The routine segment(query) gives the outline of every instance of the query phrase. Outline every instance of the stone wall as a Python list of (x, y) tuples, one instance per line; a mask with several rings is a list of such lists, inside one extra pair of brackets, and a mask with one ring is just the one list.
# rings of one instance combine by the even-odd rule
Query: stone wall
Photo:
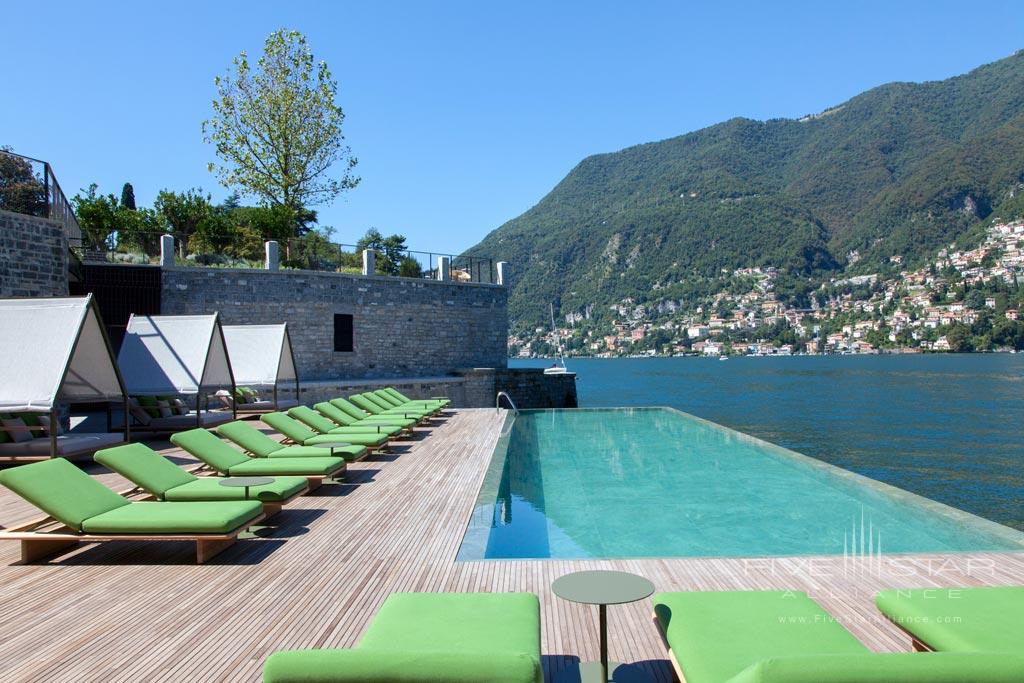
[[(506, 362), (508, 288), (498, 285), (470, 284), (381, 276), (363, 276), (332, 273), (201, 268), (163, 268), (160, 312), (167, 315), (220, 312), (223, 324), (273, 324), (287, 321), (299, 372), (302, 381), (405, 377), (436, 377), (469, 367), (505, 368)], [(353, 315), (353, 351), (334, 352), (334, 314)]]
[(0, 211), (0, 297), (33, 297), (64, 296), (68, 294), (68, 247), (62, 226), (58, 223), (47, 219), (4, 211)]
[[(444, 396), (451, 399), (453, 407), (464, 408), (494, 407), (497, 391), (505, 391), (512, 397), (517, 409), (576, 407), (575, 375), (544, 375), (542, 369), (527, 368), (511, 369), (474, 368), (456, 371), (455, 375), (381, 380), (324, 380), (302, 381), (299, 402), (308, 405), (340, 396), (348, 396), (392, 385), (411, 398), (426, 398)], [(279, 389), (279, 397), (294, 398), (294, 390)], [(509, 407), (503, 401), (502, 407)]]

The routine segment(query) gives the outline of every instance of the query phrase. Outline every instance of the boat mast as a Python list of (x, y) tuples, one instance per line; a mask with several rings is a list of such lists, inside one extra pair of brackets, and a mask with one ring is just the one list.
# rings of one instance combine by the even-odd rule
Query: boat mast
[(565, 369), (565, 364), (563, 351), (560, 338), (555, 322), (553, 311), (553, 302), (549, 303), (552, 329), (553, 333), (555, 336), (557, 346), (562, 369)]

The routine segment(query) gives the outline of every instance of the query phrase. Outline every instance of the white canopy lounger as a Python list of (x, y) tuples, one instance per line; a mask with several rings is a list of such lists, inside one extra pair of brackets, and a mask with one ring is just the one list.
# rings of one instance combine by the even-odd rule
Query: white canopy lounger
[[(274, 325), (224, 325), (223, 332), (236, 385), (242, 387), (272, 388), (272, 398), (263, 398), (254, 402), (238, 403), (235, 399), (235, 395), (225, 391), (217, 393), (226, 406), (233, 408), (240, 415), (253, 415), (289, 409), (298, 405), (299, 383), (294, 356), (286, 323)], [(286, 383), (294, 385), (295, 399), (280, 399), (279, 388)]]
[[(82, 297), (7, 299), (0, 301), (0, 415), (37, 414), (49, 424), (7, 426), (4, 430), (5, 441), (0, 444), (0, 462), (21, 462), (61, 457), (91, 456), (96, 450), (128, 442), (129, 428), (123, 427), (123, 433), (61, 433), (58, 411), (59, 404), (69, 402), (115, 402), (121, 405), (126, 416), (128, 407), (125, 385), (116, 365), (107, 336), (92, 295)], [(34, 436), (45, 434), (49, 437), (24, 439), (26, 430)]]
[(220, 389), (234, 390), (234, 379), (218, 314), (209, 315), (159, 316), (131, 315), (117, 360), (129, 397), (194, 397), (196, 408), (188, 413), (148, 417), (132, 406), (132, 416), (136, 423), (135, 430), (166, 433), (199, 427), (211, 427), (235, 419), (234, 411), (210, 411), (208, 396)]

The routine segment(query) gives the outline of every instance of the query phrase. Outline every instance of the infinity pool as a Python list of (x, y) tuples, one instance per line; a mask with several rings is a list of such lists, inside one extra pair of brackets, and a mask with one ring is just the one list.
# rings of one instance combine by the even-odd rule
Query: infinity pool
[(1023, 533), (669, 408), (626, 408), (528, 411), (507, 418), (459, 552), (459, 560), (515, 558), (746, 557), (824, 554), (863, 555), (885, 553), (1024, 550)]

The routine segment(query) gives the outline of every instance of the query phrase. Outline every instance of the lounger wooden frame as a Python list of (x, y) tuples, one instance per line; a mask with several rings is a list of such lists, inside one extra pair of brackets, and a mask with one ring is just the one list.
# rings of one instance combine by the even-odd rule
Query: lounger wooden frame
[(681, 667), (672, 649), (667, 640), (667, 636), (663, 630), (655, 612), (653, 611), (651, 615), (658, 632), (669, 653), (669, 658), (677, 677), (679, 683), (687, 683)]
[[(361, 461), (370, 455), (376, 450), (383, 452), (387, 452), (387, 441), (383, 445), (378, 447), (364, 446), (365, 450), (363, 454), (355, 459), (354, 462)], [(280, 443), (285, 446), (302, 446), (304, 445), (286, 436)], [(351, 443), (346, 441), (344, 434), (333, 435), (331, 434), (319, 434), (318, 432), (317, 436), (326, 436), (337, 437), (337, 442), (342, 443)], [(259, 457), (249, 451), (245, 452), (252, 457)], [(321, 447), (315, 443), (307, 447)], [(341, 456), (333, 456), (336, 457), (343, 457)]]
[(48, 516), (0, 532), (0, 541), (16, 540), (21, 542), (21, 564), (30, 563), (50, 556), (64, 553), (84, 542), (121, 541), (195, 541), (197, 565), (204, 563), (233, 544), (237, 540), (237, 536), (252, 525), (264, 520), (268, 515), (261, 513), (241, 527), (224, 534), (93, 534), (75, 531)]
[(910, 638), (913, 651), (918, 652), (934, 652), (935, 650), (926, 643), (922, 641), (915, 635), (905, 628), (903, 625), (883, 614), (889, 621)]
[[(315, 483), (315, 487), (308, 477), (305, 487), (288, 497), (278, 501), (269, 501), (256, 499), (254, 502), (260, 502), (262, 505), (264, 517), (269, 518), (279, 513), (285, 505), (315, 488), (321, 486), (319, 481)], [(142, 488), (137, 486), (129, 490), (118, 493), (124, 497), (142, 501), (147, 500), (156, 500), (167, 502), (166, 499), (160, 499)], [(218, 475), (196, 475), (205, 478), (215, 479), (218, 478), (225, 478)]]

